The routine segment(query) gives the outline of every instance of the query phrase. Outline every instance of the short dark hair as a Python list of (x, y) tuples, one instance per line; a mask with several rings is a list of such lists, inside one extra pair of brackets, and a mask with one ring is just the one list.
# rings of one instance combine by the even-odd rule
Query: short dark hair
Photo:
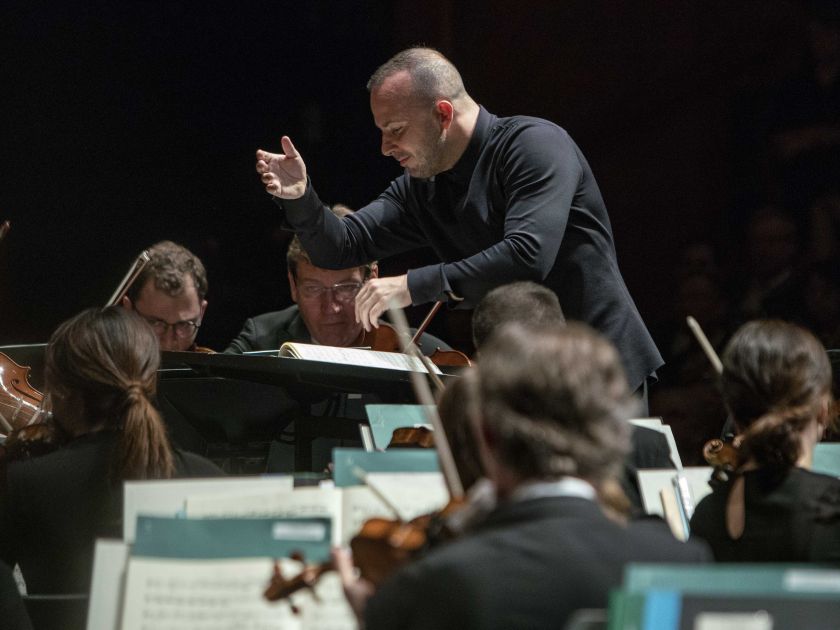
[(204, 265), (198, 257), (185, 247), (171, 241), (161, 241), (147, 250), (150, 256), (150, 260), (126, 293), (132, 302), (136, 302), (142, 289), (149, 280), (153, 281), (154, 287), (170, 296), (180, 295), (186, 287), (186, 278), (192, 278), (199, 300), (204, 300), (208, 290), (207, 274)]
[[(313, 266), (313, 264), (308, 254), (303, 247), (299, 237), (295, 235), (289, 245), (286, 256), (287, 268), (294, 278), (297, 279), (297, 270), (299, 262), (303, 261)], [(331, 211), (339, 218), (352, 214), (353, 210), (347, 206), (342, 204), (336, 204), (331, 207)], [(373, 262), (358, 267), (363, 271), (363, 277), (366, 279), (370, 277), (372, 266), (377, 263)]]
[(616, 475), (630, 446), (630, 424), (626, 421), (636, 413), (638, 404), (629, 388), (619, 356), (612, 344), (584, 324), (572, 323), (566, 326), (527, 327), (511, 323), (497, 332), (482, 351), (482, 359), (478, 367), (481, 422), (494, 437), (492, 445), (499, 459), (525, 479), (554, 478), (567, 475), (576, 476), (598, 484)]
[(563, 325), (565, 320), (557, 295), (548, 288), (530, 281), (520, 281), (497, 287), (486, 294), (476, 307), (472, 317), (472, 331), (474, 347), (478, 350), (486, 343), (495, 330), (506, 324), (516, 322), (521, 324), (538, 326), (552, 324)]
[(399, 52), (379, 67), (370, 78), (367, 85), (368, 92), (379, 88), (387, 78), (401, 71), (407, 71), (412, 78), (413, 88), (413, 95), (419, 102), (432, 103), (438, 99), (454, 100), (466, 94), (462, 78), (455, 66), (442, 54), (433, 48), (423, 47), (414, 47)]
[(728, 343), (722, 357), (723, 368), (721, 387), (724, 400), (741, 433), (741, 460), (753, 459), (761, 466), (783, 471), (794, 466), (801, 454), (799, 435), (806, 426), (815, 419), (825, 401), (831, 401), (832, 371), (827, 351), (812, 333), (794, 324), (777, 320), (754, 320), (740, 327)]

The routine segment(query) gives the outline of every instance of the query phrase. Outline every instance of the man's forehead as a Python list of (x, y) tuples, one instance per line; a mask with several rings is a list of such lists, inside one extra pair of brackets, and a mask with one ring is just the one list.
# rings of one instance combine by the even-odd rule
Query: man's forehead
[(382, 128), (397, 122), (404, 122), (410, 117), (418, 112), (421, 108), (413, 96), (413, 81), (407, 71), (400, 71), (386, 78), (381, 85), (371, 90), (371, 107), (376, 126)]
[(180, 292), (173, 295), (164, 290), (157, 287), (153, 278), (149, 278), (144, 284), (138, 293), (136, 302), (151, 306), (160, 305), (171, 305), (176, 304), (182, 307), (187, 304), (192, 304), (199, 305), (200, 302), (195, 284), (192, 278), (188, 276), (184, 278), (184, 282)]
[(300, 261), (295, 274), (298, 283), (311, 282), (317, 282), (328, 285), (344, 282), (360, 281), (363, 277), (363, 272), (361, 268), (356, 267), (339, 270), (330, 270), (317, 267), (305, 261)]

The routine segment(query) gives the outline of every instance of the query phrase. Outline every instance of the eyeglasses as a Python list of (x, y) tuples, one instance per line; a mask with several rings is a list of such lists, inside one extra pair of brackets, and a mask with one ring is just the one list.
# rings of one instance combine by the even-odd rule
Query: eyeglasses
[(162, 337), (166, 335), (171, 327), (174, 332), (175, 336), (180, 339), (190, 338), (196, 334), (202, 322), (196, 320), (183, 320), (171, 324), (163, 320), (142, 315), (138, 310), (138, 314), (146, 320), (158, 336)]
[(303, 299), (312, 300), (318, 299), (327, 292), (331, 293), (336, 301), (344, 303), (354, 300), (362, 287), (362, 283), (356, 282), (350, 282), (346, 283), (338, 283), (329, 287), (318, 284), (303, 284), (297, 287)]

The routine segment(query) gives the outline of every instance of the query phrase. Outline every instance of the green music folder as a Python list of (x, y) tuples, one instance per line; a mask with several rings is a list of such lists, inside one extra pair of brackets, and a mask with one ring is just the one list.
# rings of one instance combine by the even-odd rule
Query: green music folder
[(385, 452), (368, 452), (363, 449), (337, 448), (333, 450), (333, 477), (336, 487), (344, 487), (364, 484), (364, 477), (367, 473), (376, 472), (436, 472), (440, 470), (436, 451), (432, 449), (413, 449), (403, 448)]
[(430, 422), (426, 414), (426, 408), (434, 409), (433, 406), (402, 404), (366, 404), (365, 409), (373, 437), (374, 445), (377, 449), (385, 450), (390, 442), (395, 429), (420, 425), (429, 425)]
[(287, 557), (294, 552), (300, 552), (310, 562), (322, 562), (328, 560), (330, 555), (331, 521), (325, 518), (216, 518), (198, 519), (140, 516), (137, 523), (136, 539), (132, 551), (133, 556), (146, 556), (163, 558), (202, 559), (216, 558)]

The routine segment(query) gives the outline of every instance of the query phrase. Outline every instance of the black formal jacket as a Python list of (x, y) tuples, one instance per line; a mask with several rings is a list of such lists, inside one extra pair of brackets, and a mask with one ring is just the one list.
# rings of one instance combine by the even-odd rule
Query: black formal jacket
[(567, 318), (586, 322), (607, 337), (619, 350), (631, 389), (635, 390), (664, 363), (631, 297), (620, 272), (608, 213), (589, 163), (567, 132), (550, 121), (524, 116), (498, 118), (481, 107), (473, 135), (463, 155), (452, 169), (428, 179), (413, 178), (406, 173), (396, 179), (376, 200), (347, 217), (338, 218), (320, 201), (311, 184), (299, 200), (275, 200), (284, 210), (286, 222), (296, 231), (315, 265), (330, 269), (348, 268), (426, 245), (433, 249), (441, 262), (408, 271), (408, 287), (414, 304), (448, 299), (454, 294), (464, 299), (460, 307), (474, 307), (491, 288), (519, 280), (532, 280), (555, 290)]
[[(0, 490), (0, 559), (10, 565), (19, 564), (30, 594), (84, 593), (89, 592), (95, 541), (97, 537), (122, 538), (122, 483), (112, 484), (107, 480), (112, 450), (116, 444), (118, 433), (109, 431), (101, 431), (76, 438), (50, 454), (9, 464), (5, 470), (6, 484)], [(222, 476), (222, 471), (214, 464), (198, 455), (175, 450), (176, 477), (203, 477)]]
[(621, 585), (623, 566), (630, 561), (659, 562), (706, 562), (711, 557), (704, 545), (677, 542), (660, 519), (645, 520), (623, 527), (608, 519), (595, 502), (575, 497), (554, 497), (535, 499), (502, 505), (474, 532), (433, 550), (425, 557), (406, 566), (385, 582), (368, 602), (366, 613), (367, 630), (383, 630), (387, 628), (443, 630), (509, 630), (541, 628), (562, 628), (569, 615), (579, 608), (606, 608), (609, 590)]
[(708, 542), (718, 562), (840, 562), (840, 479), (799, 468), (792, 468), (780, 479), (774, 479), (762, 470), (745, 472), (745, 527), (743, 535), (737, 540), (732, 540), (727, 533), (725, 522), (726, 505), (731, 483), (718, 487), (698, 504), (690, 522), (691, 534)]
[[(246, 320), (242, 330), (226, 349), (224, 353), (240, 354), (251, 351), (268, 350), (276, 350), (285, 342), (311, 343), (311, 336), (301, 316), (297, 305), (293, 305), (283, 310), (266, 313)], [(420, 348), (423, 353), (429, 355), (439, 348), (445, 350), (452, 349), (445, 342), (427, 333), (423, 333), (419, 341)]]

